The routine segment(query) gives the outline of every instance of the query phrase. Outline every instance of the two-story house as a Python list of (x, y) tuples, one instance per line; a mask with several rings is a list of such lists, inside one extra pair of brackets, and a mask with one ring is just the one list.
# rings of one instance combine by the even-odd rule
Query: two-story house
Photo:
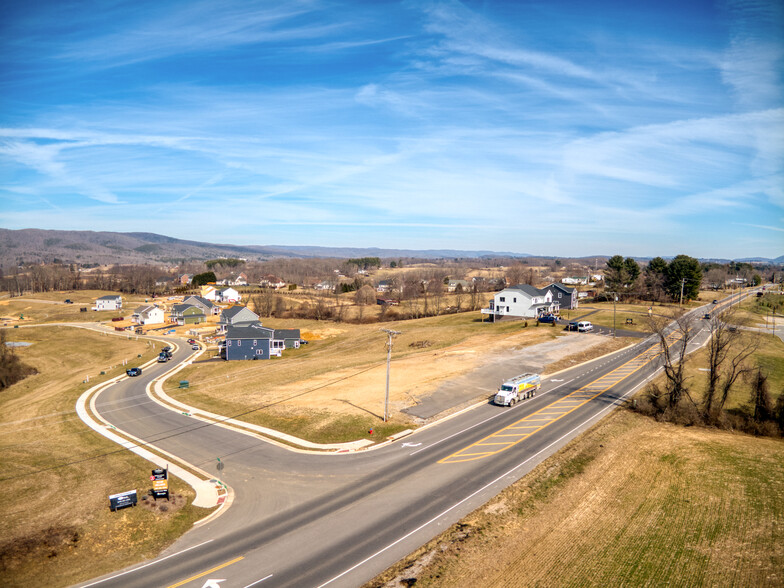
[(495, 294), (489, 304), (489, 308), (482, 309), (482, 313), (492, 315), (494, 321), (511, 318), (518, 319), (533, 319), (548, 314), (557, 314), (560, 308), (559, 304), (553, 300), (552, 292), (545, 289), (539, 289), (526, 284), (522, 284), (506, 288)]
[(547, 290), (552, 292), (553, 301), (559, 303), (561, 309), (574, 309), (578, 308), (578, 292), (576, 288), (570, 288), (557, 283), (553, 283), (542, 289)]

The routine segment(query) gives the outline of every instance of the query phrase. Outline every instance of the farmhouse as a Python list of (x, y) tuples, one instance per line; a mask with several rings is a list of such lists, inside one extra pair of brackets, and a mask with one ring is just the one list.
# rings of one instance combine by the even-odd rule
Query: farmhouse
[(117, 295), (107, 295), (98, 298), (93, 309), (97, 311), (106, 310), (118, 310), (122, 308), (122, 300), (121, 296)]
[(492, 315), (494, 321), (509, 318), (523, 319), (528, 318), (534, 319), (540, 316), (548, 314), (558, 314), (560, 307), (559, 303), (554, 301), (552, 292), (546, 289), (539, 289), (526, 284), (522, 284), (506, 288), (495, 294), (489, 304), (489, 308), (482, 309), (481, 313)]
[(451, 293), (457, 291), (459, 286), (460, 291), (467, 292), (471, 290), (471, 284), (466, 280), (458, 279), (448, 280), (447, 287), (447, 291)]
[(145, 305), (137, 308), (132, 315), (131, 320), (135, 323), (142, 325), (159, 324), (164, 323), (164, 310), (154, 305)]

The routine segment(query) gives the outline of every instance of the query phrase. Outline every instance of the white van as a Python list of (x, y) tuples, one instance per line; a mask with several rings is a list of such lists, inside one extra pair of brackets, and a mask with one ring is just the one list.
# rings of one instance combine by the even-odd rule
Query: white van
[(593, 330), (593, 326), (591, 322), (587, 321), (581, 321), (577, 323), (577, 328), (578, 332), (588, 332)]

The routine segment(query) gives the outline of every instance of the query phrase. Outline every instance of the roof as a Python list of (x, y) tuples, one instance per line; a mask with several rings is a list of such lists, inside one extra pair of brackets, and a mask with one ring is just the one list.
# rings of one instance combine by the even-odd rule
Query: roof
[(271, 339), (273, 336), (274, 330), (270, 328), (264, 327), (259, 323), (248, 326), (228, 326), (226, 336), (226, 340), (233, 339)]
[(575, 288), (573, 288), (567, 287), (557, 283), (553, 283), (544, 288), (546, 290), (551, 288), (555, 288), (560, 290), (567, 294), (571, 295), (575, 290)]
[(97, 300), (115, 300), (122, 297), (120, 296), (122, 295), (108, 295), (104, 296), (97, 298)]
[(258, 315), (245, 306), (236, 305), (225, 309), (221, 312), (221, 316), (227, 319), (231, 319), (240, 313), (244, 310), (246, 310), (251, 313), (258, 318)]
[(205, 306), (209, 309), (213, 308), (215, 306), (212, 301), (209, 300), (203, 297), (194, 295), (190, 295), (192, 296), (188, 296), (183, 300), (185, 301), (189, 299), (194, 299)]
[(182, 313), (191, 308), (195, 309), (203, 314), (202, 309), (197, 306), (189, 304), (176, 304), (172, 306), (172, 311), (176, 313)]
[(512, 286), (506, 289), (519, 290), (532, 297), (537, 296), (542, 296), (547, 293), (547, 289), (539, 289), (527, 284), (517, 284), (519, 285)]
[(135, 309), (134, 314), (140, 314), (147, 313), (156, 308), (158, 308), (156, 306), (152, 305), (143, 305)]
[(275, 329), (273, 338), (277, 340), (284, 339), (300, 339), (301, 335), (300, 333), (300, 329)]

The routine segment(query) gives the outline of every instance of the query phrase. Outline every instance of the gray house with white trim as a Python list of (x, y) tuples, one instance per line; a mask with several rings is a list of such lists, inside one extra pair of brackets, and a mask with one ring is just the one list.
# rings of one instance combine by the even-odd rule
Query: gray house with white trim
[(221, 313), (219, 320), (219, 325), (218, 329), (220, 333), (225, 333), (228, 326), (249, 326), (258, 322), (259, 316), (248, 308), (244, 306), (234, 306), (224, 309)]

